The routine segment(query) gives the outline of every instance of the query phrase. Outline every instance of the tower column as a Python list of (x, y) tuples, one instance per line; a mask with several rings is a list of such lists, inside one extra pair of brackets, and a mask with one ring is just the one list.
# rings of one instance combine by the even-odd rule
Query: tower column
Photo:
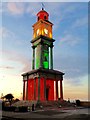
[(62, 80), (60, 80), (60, 98), (63, 99), (63, 89)]
[(40, 101), (40, 75), (38, 78), (38, 101)]
[(43, 66), (42, 59), (42, 42), (40, 45), (41, 49), (40, 54), (40, 68), (44, 67)]
[(34, 78), (34, 100), (36, 100), (36, 78)]
[(50, 46), (50, 68), (53, 69), (53, 46), (54, 45)]
[(25, 80), (23, 80), (23, 101), (25, 98)]
[(33, 54), (32, 65), (32, 69), (35, 69), (35, 46), (32, 46), (33, 50)]
[(26, 100), (28, 100), (28, 74), (27, 76), (27, 83), (26, 94)]
[(58, 100), (58, 81), (56, 79), (56, 100)]
[(46, 78), (44, 78), (44, 100), (46, 100)]

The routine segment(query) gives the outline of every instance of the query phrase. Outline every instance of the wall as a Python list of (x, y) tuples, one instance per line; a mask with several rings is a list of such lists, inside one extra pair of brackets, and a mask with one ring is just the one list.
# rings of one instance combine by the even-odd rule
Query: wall
[(90, 101), (80, 101), (80, 106), (86, 107), (90, 107)]
[(28, 82), (28, 100), (34, 100), (34, 80), (33, 79), (29, 79)]
[[(34, 79), (29, 79), (28, 82), (28, 100), (38, 100), (38, 78), (36, 78), (36, 98), (34, 98)], [(54, 80), (48, 79), (46, 81), (46, 88), (49, 88), (48, 96), (48, 100), (54, 100)], [(44, 78), (41, 78), (40, 81), (40, 100), (43, 101), (45, 100), (44, 95), (45, 91), (44, 90)]]

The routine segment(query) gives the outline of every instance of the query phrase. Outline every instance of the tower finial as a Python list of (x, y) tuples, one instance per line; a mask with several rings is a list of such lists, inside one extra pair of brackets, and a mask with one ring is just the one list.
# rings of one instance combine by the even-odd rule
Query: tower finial
[(44, 10), (45, 5), (42, 3), (42, 10)]

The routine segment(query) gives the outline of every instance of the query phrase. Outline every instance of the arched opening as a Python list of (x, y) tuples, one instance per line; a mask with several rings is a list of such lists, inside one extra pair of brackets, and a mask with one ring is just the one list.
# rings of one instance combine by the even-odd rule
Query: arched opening
[(47, 85), (46, 90), (46, 99), (48, 102), (49, 98), (49, 93), (50, 87), (51, 86)]
[(46, 88), (46, 100), (48, 100), (49, 96), (49, 88)]
[(40, 18), (38, 16), (38, 22)]
[(45, 15), (44, 17), (45, 21), (47, 17)]

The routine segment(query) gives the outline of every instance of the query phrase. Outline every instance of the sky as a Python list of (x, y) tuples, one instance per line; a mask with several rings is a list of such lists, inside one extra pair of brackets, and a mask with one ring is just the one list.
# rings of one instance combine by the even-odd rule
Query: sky
[[(54, 2), (42, 2), (44, 3), (45, 9), (49, 14), (49, 21), (50, 21), (54, 24), (53, 29), (53, 38), (56, 40), (54, 44), (54, 69), (61, 71), (65, 73), (63, 83), (64, 95), (64, 99), (66, 99), (70, 98), (72, 100), (78, 99), (83, 100), (88, 100), (88, 2), (87, 0), (83, 2), (72, 2), (75, 1), (69, 2), (65, 2), (67, 1), (61, 2), (56, 2), (52, 0)], [(25, 2), (22, 0), (16, 0), (18, 2), (14, 2), (15, 0), (10, 1), (12, 0), (7, 0), (8, 2), (5, 2), (5, 0), (3, 0), (2, 4), (0, 4), (0, 15), (3, 19), (0, 19), (0, 57), (3, 59), (0, 59), (0, 97), (2, 94), (5, 95), (11, 92), (13, 94), (15, 98), (19, 98), (22, 99), (23, 85), (23, 79), (21, 75), (21, 74), (31, 70), (32, 68), (32, 50), (30, 41), (32, 40), (33, 31), (32, 26), (37, 20), (36, 14), (41, 10), (41, 2), (31, 2), (27, 0), (25, 0), (29, 2)]]

